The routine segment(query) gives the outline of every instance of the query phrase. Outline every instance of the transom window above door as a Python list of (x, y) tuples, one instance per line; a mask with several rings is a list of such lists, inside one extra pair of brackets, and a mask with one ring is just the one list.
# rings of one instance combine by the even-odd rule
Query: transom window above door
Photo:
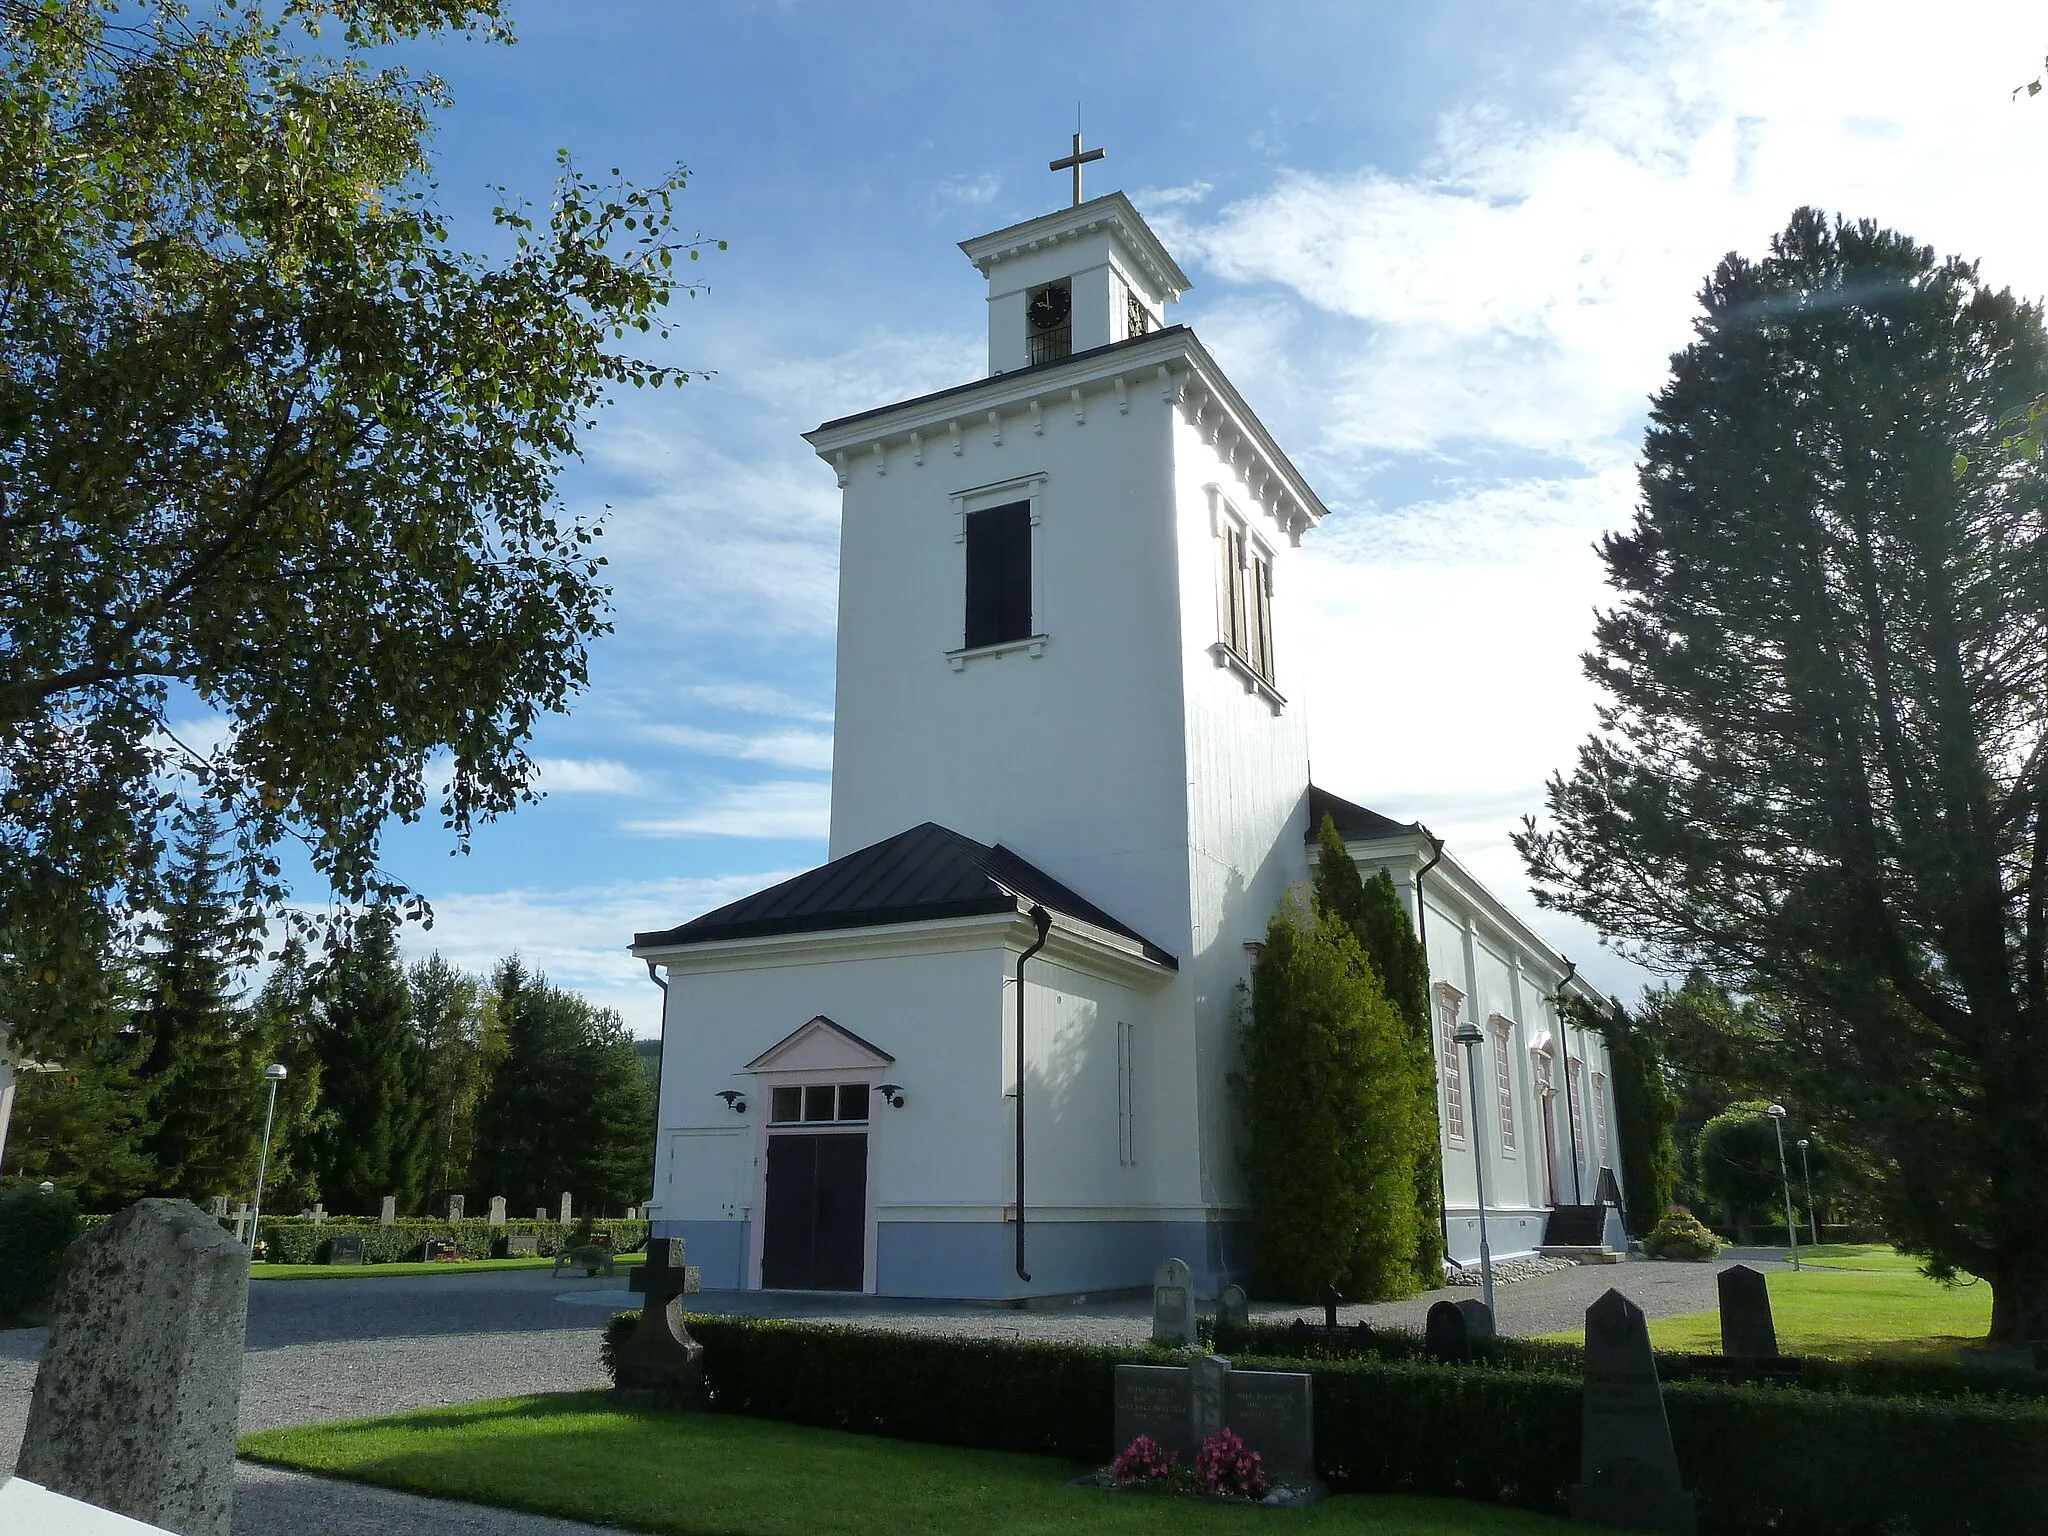
[(865, 1122), (869, 1119), (870, 1087), (867, 1083), (776, 1085), (770, 1095), (770, 1124), (777, 1125)]

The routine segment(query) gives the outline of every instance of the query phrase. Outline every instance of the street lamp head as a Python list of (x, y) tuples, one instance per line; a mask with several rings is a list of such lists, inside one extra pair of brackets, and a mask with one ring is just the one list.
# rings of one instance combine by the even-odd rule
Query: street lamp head
[(1773, 1102), (1766, 1108), (1766, 1115), (1774, 1119), (1781, 1120), (1786, 1117), (1787, 1112), (1783, 1106)]
[(1482, 1033), (1474, 1022), (1468, 1020), (1460, 1024), (1454, 1035), (1454, 1039), (1457, 1044), (1468, 1047), (1480, 1044), (1483, 1039)]
[(1809, 1146), (1809, 1140), (1806, 1138), (1801, 1138), (1796, 1141), (1796, 1146), (1803, 1152), (1807, 1150)]
[(284, 1080), (288, 1075), (288, 1069), (282, 1064), (274, 1063), (265, 1068), (264, 1077), (274, 1082)]

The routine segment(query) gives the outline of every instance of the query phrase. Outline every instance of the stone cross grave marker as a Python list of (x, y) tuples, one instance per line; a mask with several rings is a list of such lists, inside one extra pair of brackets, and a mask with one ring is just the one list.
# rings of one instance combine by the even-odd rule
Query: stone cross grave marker
[(326, 1262), (330, 1265), (360, 1265), (366, 1262), (366, 1246), (364, 1237), (359, 1233), (335, 1235), (327, 1241), (328, 1254)]
[(559, 1219), (562, 1225), (569, 1225), (572, 1220), (572, 1197), (570, 1192), (565, 1191), (561, 1194)]
[(504, 1227), (507, 1217), (507, 1205), (506, 1198), (500, 1195), (491, 1197), (488, 1210), (489, 1225), (496, 1227)]
[(196, 1207), (183, 1200), (144, 1199), (93, 1230), (67, 1250), (18, 1461), (19, 1475), (48, 1489), (186, 1536), (225, 1536), (229, 1534), (250, 1261), (246, 1250)]
[(1153, 1318), (1151, 1338), (1153, 1342), (1180, 1345), (1193, 1343), (1196, 1337), (1195, 1318), (1192, 1293), (1192, 1274), (1189, 1266), (1178, 1258), (1169, 1258), (1156, 1267), (1153, 1294)]
[(1306, 1372), (1239, 1371), (1222, 1358), (1209, 1355), (1184, 1366), (1118, 1365), (1114, 1375), (1114, 1457), (1140, 1435), (1147, 1435), (1190, 1468), (1203, 1440), (1220, 1428), (1231, 1428), (1256, 1452), (1269, 1479), (1305, 1488), (1314, 1475), (1312, 1377)]
[(1693, 1536), (1698, 1527), (1695, 1497), (1682, 1487), (1644, 1313), (1617, 1290), (1610, 1290), (1586, 1310), (1581, 1481), (1569, 1490), (1574, 1521), (1631, 1530)]
[(1779, 1353), (1770, 1301), (1764, 1274), (1739, 1263), (1721, 1272), (1717, 1278), (1723, 1356), (1733, 1359), (1776, 1359)]
[(1223, 1290), (1219, 1299), (1218, 1324), (1219, 1328), (1241, 1332), (1249, 1327), (1248, 1297), (1243, 1287), (1233, 1284)]
[(459, 1222), (465, 1219), (466, 1197), (461, 1194), (451, 1194), (448, 1198), (448, 1220), (452, 1223)]
[(394, 1226), (396, 1219), (396, 1200), (394, 1195), (387, 1195), (382, 1198), (379, 1220), (381, 1226)]
[(234, 1237), (237, 1243), (246, 1242), (250, 1210), (246, 1202), (237, 1205), (234, 1215)]
[(681, 1297), (690, 1289), (684, 1241), (678, 1238), (651, 1239), (644, 1266), (646, 1298), (638, 1324), (619, 1349), (613, 1394), (623, 1400), (679, 1409), (695, 1409), (704, 1406), (703, 1347), (688, 1334)]
[(317, 1200), (311, 1210), (311, 1220), (316, 1224), (324, 1224), (327, 1214), (322, 1203)]
[(1331, 1330), (1338, 1329), (1337, 1309), (1344, 1299), (1343, 1295), (1334, 1284), (1326, 1284), (1322, 1291), (1320, 1299), (1324, 1310), (1324, 1327)]

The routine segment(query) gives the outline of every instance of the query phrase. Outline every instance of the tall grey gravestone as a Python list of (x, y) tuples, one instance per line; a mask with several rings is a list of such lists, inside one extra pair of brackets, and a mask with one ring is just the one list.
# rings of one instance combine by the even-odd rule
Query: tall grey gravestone
[(462, 1221), (465, 1217), (466, 1196), (459, 1194), (451, 1194), (448, 1198), (448, 1220), (453, 1223)]
[(572, 1198), (571, 1193), (566, 1191), (561, 1194), (559, 1220), (562, 1225), (569, 1225), (572, 1220)]
[(489, 1204), (488, 1217), (489, 1224), (494, 1227), (503, 1227), (507, 1222), (507, 1205), (506, 1198), (502, 1196), (493, 1196)]
[(1718, 1274), (1717, 1283), (1723, 1355), (1730, 1358), (1753, 1359), (1776, 1359), (1779, 1353), (1765, 1275), (1747, 1266), (1736, 1264)]
[(1151, 1337), (1153, 1342), (1180, 1345), (1194, 1343), (1196, 1336), (1195, 1315), (1193, 1303), (1191, 1268), (1179, 1258), (1169, 1258), (1156, 1267), (1153, 1294), (1153, 1321)]
[(1247, 1293), (1240, 1285), (1232, 1284), (1224, 1289), (1220, 1295), (1217, 1320), (1219, 1328), (1240, 1332), (1248, 1329), (1250, 1322)]
[(42, 1487), (186, 1536), (229, 1536), (248, 1283), (248, 1252), (199, 1209), (184, 1200), (146, 1199), (126, 1209), (71, 1246), (66, 1254), (16, 1471)]
[(1569, 1491), (1574, 1521), (1635, 1531), (1693, 1536), (1698, 1529), (1695, 1496), (1682, 1488), (1644, 1313), (1619, 1292), (1611, 1289), (1586, 1310), (1581, 1481)]
[(395, 1225), (396, 1215), (396, 1200), (394, 1195), (386, 1195), (382, 1200), (379, 1219), (380, 1225), (389, 1227)]

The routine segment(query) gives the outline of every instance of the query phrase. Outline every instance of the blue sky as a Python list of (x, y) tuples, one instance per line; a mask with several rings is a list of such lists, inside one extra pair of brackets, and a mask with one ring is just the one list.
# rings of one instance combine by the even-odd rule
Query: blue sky
[(1195, 280), (1180, 308), (1334, 510), (1297, 565), (1316, 779), (1388, 813), (1428, 820), (1466, 862), (1604, 985), (1632, 996), (1641, 978), (1570, 923), (1534, 914), (1506, 836), (1593, 721), (1577, 661), (1601, 595), (1592, 541), (1627, 518), (1645, 400), (1686, 335), (1692, 293), (1723, 251), (1758, 251), (1800, 201), (1890, 221), (2032, 296), (2048, 290), (2035, 172), (2048, 145), (2048, 107), (2008, 99), (2048, 46), (2038, 8), (2015, 4), (1038, 4), (519, 4), (515, 47), (451, 43), (408, 51), (452, 90), (435, 138), (442, 198), (466, 244), (487, 244), (492, 185), (544, 200), (559, 145), (588, 167), (650, 180), (679, 160), (693, 172), (682, 217), (731, 248), (708, 259), (664, 356), (713, 376), (608, 410), (562, 487), (573, 510), (607, 508), (617, 631), (596, 646), (590, 691), (538, 736), (548, 799), (484, 830), (463, 860), (432, 826), (396, 831), (388, 862), (436, 904), (436, 928), (411, 940), (478, 968), (511, 949), (651, 1031), (658, 996), (623, 950), (633, 930), (673, 923), (822, 859), (830, 757), (837, 490), (798, 435), (826, 418), (964, 381), (983, 371), (983, 285), (955, 242), (1063, 204), (1067, 183), (1045, 171), (1083, 111), (1088, 142), (1108, 147), (1088, 189), (1128, 191)]

